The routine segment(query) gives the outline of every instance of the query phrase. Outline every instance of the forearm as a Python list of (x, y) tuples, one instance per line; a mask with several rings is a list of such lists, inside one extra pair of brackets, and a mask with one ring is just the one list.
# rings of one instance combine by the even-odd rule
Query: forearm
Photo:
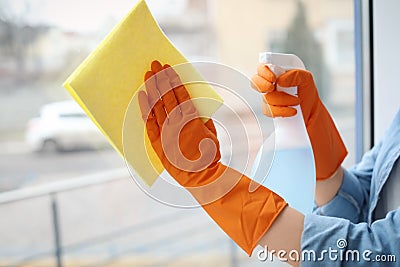
[(336, 196), (341, 185), (343, 180), (344, 171), (342, 167), (339, 167), (336, 171), (330, 178), (323, 180), (317, 180), (316, 185), (315, 197), (315, 201), (318, 206), (320, 206), (324, 205), (334, 198)]
[(267, 248), (269, 252), (273, 250), (276, 252), (275, 255), (281, 255), (286, 260), (288, 260), (288, 263), (294, 266), (299, 266), (301, 261), (294, 261), (292, 257), (288, 254), (295, 250), (301, 256), (301, 239), (304, 226), (304, 215), (299, 212), (291, 207), (287, 206), (281, 213), (275, 221), (267, 233), (260, 239), (259, 243), (263, 248)]
[[(304, 226), (304, 215), (290, 207), (286, 207), (278, 217), (267, 233), (262, 237), (258, 244), (270, 251), (275, 251), (274, 255), (279, 255), (278, 251), (284, 251), (282, 255), (292, 266), (300, 266), (300, 261), (294, 261), (293, 258), (288, 256), (291, 251), (295, 251), (301, 256), (301, 239)], [(328, 203), (331, 199), (335, 197), (342, 183), (344, 170), (341, 166), (330, 178), (317, 182), (316, 189), (316, 202), (319, 206)]]

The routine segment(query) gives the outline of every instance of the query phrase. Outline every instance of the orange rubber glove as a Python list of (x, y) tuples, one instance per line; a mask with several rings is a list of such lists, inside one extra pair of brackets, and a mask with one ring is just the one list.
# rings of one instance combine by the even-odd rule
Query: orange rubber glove
[[(267, 65), (261, 63), (257, 69), (257, 74), (252, 77), (252, 87), (263, 93), (263, 111), (265, 115), (272, 117), (287, 117), (294, 116), (297, 111), (292, 106), (300, 104), (304, 120), (313, 150), (315, 160), (317, 180), (321, 180), (326, 179), (332, 176), (340, 166), (347, 154), (347, 150), (333, 121), (329, 113), (319, 97), (311, 72), (305, 70), (295, 69), (287, 71), (277, 78)], [(277, 85), (281, 87), (297, 87), (298, 97), (276, 90)]]
[(200, 119), (186, 89), (182, 84), (179, 77), (173, 69), (167, 65), (162, 66), (157, 60), (151, 63), (151, 70), (145, 74), (146, 92), (141, 91), (138, 97), (143, 119), (144, 119), (148, 136), (155, 151), (165, 168), (177, 182), (189, 191), (214, 221), (245, 251), (250, 255), (260, 239), (268, 230), (277, 217), (287, 204), (281, 197), (263, 186), (259, 186), (257, 190), (249, 192), (251, 179), (240, 173), (220, 163), (219, 145), (212, 118), (205, 123)]

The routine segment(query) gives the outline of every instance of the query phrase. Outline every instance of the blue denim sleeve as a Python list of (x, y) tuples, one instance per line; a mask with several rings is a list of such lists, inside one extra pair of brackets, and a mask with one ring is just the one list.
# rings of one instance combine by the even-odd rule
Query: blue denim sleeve
[(344, 169), (344, 175), (341, 187), (340, 187), (336, 196), (328, 203), (322, 206), (315, 208), (313, 214), (344, 218), (349, 220), (354, 223), (366, 221), (369, 207), (369, 199), (372, 175), (376, 163), (376, 159), (381, 147), (382, 143), (379, 143), (365, 154), (360, 162), (349, 170)]
[(310, 214), (305, 216), (304, 229), (301, 243), (303, 260), (301, 266), (398, 266), (400, 259), (400, 225), (400, 209), (388, 213), (385, 219), (375, 221), (371, 226), (364, 222), (355, 224), (346, 219), (329, 217)]
[(344, 175), (342, 184), (337, 194), (331, 201), (324, 205), (314, 209), (314, 214), (327, 216), (344, 218), (349, 220), (352, 222), (357, 223), (364, 212), (363, 208), (365, 201), (365, 195), (355, 175), (348, 170), (344, 170)]

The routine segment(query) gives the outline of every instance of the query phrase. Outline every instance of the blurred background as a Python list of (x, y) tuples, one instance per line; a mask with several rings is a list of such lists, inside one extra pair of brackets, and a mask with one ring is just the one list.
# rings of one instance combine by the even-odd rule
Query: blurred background
[[(276, 260), (272, 263), (258, 261), (256, 253), (249, 258), (226, 237), (201, 209), (178, 209), (158, 203), (140, 190), (130, 177), (123, 159), (110, 147), (94, 125), (74, 103), (61, 84), (135, 4), (137, 0), (84, 0), (0, 0), (0, 266), (263, 266), (267, 264), (285, 266)], [(189, 60), (207, 60), (228, 65), (251, 77), (256, 71), (259, 52), (266, 51), (294, 53), (298, 55), (313, 73), (321, 96), (335, 120), (349, 151), (345, 166), (354, 164), (355, 107), (354, 4), (352, 0), (236, 0), (147, 0), (150, 9), (166, 35)]]

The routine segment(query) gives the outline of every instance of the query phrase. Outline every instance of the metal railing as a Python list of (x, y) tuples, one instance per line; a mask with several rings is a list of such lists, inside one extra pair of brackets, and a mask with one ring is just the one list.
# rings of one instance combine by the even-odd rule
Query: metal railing
[[(176, 222), (183, 219), (182, 212), (176, 212), (161, 216), (126, 227), (96, 236), (83, 241), (63, 246), (61, 233), (60, 214), (62, 212), (59, 208), (57, 195), (66, 192), (120, 181), (124, 179), (130, 179), (127, 169), (116, 169), (69, 180), (55, 182), (33, 187), (19, 189), (2, 193), (0, 193), (0, 206), (22, 201), (30, 200), (36, 198), (49, 197), (50, 201), (51, 221), (54, 244), (53, 248), (23, 256), (6, 266), (22, 266), (44, 258), (54, 257), (56, 267), (63, 267), (63, 256), (67, 253), (76, 252), (89, 247), (98, 245), (119, 238), (148, 229), (154, 229), (167, 222)], [(168, 246), (170, 243), (179, 239), (190, 238), (195, 229), (189, 228), (183, 232), (169, 234), (158, 239), (145, 242), (132, 246), (105, 260), (101, 260), (92, 264), (87, 264), (84, 266), (103, 266), (113, 262), (123, 256), (136, 251), (143, 251), (162, 246)], [(236, 256), (236, 245), (231, 242), (228, 238), (217, 238), (216, 240), (212, 240), (212, 244), (204, 243), (189, 247), (179, 251), (179, 256), (172, 253), (168, 255), (169, 261), (182, 256), (187, 253), (194, 252), (200, 249), (204, 246), (209, 248), (223, 243), (229, 245), (229, 261), (231, 266), (237, 266), (238, 260)], [(161, 266), (162, 262), (159, 263), (155, 262), (145, 266)]]
[[(22, 201), (45, 196), (50, 196), (51, 212), (52, 212), (51, 216), (52, 220), (54, 240), (54, 254), (56, 261), (56, 267), (62, 267), (62, 250), (59, 217), (59, 211), (57, 199), (57, 194), (60, 193), (106, 183), (121, 180), (127, 177), (127, 169), (118, 169), (84, 176), (70, 180), (54, 182), (34, 187), (24, 188), (10, 191), (0, 194), (0, 205), (3, 205), (20, 201)], [(12, 264), (18, 266), (36, 257), (45, 256), (52, 252), (44, 252), (37, 255), (29, 256), (18, 263)]]

